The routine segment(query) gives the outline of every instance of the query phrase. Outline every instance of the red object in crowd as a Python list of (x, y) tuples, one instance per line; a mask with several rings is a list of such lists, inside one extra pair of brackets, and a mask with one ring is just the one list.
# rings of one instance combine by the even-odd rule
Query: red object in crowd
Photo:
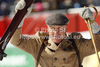
[(43, 4), (39, 2), (37, 3), (36, 3), (34, 7), (37, 12), (43, 11)]

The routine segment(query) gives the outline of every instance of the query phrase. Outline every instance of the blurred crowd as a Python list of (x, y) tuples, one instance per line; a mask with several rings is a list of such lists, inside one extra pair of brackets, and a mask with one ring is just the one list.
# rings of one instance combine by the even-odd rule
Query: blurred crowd
[[(86, 6), (92, 6), (90, 5), (95, 6), (100, 6), (100, 0), (34, 0), (36, 1), (32, 4), (34, 4), (33, 9), (32, 11), (35, 12), (45, 11), (52, 10), (58, 10), (65, 9), (74, 8), (78, 8)], [(14, 11), (14, 7), (19, 0), (0, 0), (0, 16), (5, 15), (9, 15), (12, 10), (13, 9)], [(13, 5), (13, 8), (12, 7)]]
[(0, 0), (0, 16), (5, 15), (9, 15), (11, 11), (10, 8), (11, 4), (12, 6), (15, 1), (16, 0), (14, 0)]
[(90, 5), (96, 6), (100, 6), (100, 0), (42, 0), (42, 2), (47, 2), (48, 1), (50, 9), (65, 9), (74, 8), (78, 8), (86, 6), (92, 6)]

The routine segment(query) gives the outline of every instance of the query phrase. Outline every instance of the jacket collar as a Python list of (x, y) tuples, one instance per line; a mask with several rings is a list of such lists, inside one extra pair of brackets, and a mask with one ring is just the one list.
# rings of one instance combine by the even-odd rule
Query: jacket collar
[(70, 41), (66, 38), (67, 39), (63, 39), (61, 42), (60, 41), (59, 48), (66, 48), (73, 43)]
[(44, 42), (45, 44), (46, 46), (47, 44), (47, 47), (53, 50), (57, 50), (59, 48), (65, 48), (69, 46), (69, 45), (73, 43), (70, 41), (66, 38), (65, 38), (60, 42), (58, 46), (52, 41), (53, 40), (49, 38), (49, 40)]
[[(48, 54), (52, 55), (56, 53), (51, 51), (52, 50), (53, 50), (55, 51), (59, 48), (66, 51), (66, 50), (70, 44), (72, 44), (71, 40), (70, 42), (66, 37), (59, 43), (58, 47), (52, 40), (53, 39), (48, 38), (50, 39), (46, 41), (44, 41), (44, 43), (46, 46), (45, 50)], [(50, 51), (50, 49), (51, 49), (51, 50)]]

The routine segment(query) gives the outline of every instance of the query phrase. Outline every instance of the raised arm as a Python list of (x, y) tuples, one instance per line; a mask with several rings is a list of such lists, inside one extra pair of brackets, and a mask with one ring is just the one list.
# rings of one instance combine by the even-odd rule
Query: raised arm
[[(18, 28), (13, 35), (10, 41), (11, 43), (12, 44), (17, 47), (31, 54), (35, 53), (34, 54), (36, 55), (40, 46), (42, 44), (42, 40), (44, 39), (40, 39), (39, 36), (42, 36), (42, 32), (38, 32), (33, 36), (26, 36), (21, 34), (22, 30), (23, 23), (24, 19), (23, 19), (18, 27)], [(15, 8), (16, 12), (18, 10), (20, 10), (24, 8), (26, 4), (24, 0), (20, 0), (17, 4)], [(30, 13), (32, 9), (32, 7), (29, 7), (27, 11), (28, 11), (28, 12), (24, 18), (29, 14), (30, 14)]]
[[(94, 40), (95, 40), (96, 46), (99, 52), (100, 51), (100, 44), (99, 44), (100, 43), (100, 26), (95, 21), (94, 15), (92, 11), (89, 9), (89, 7), (84, 9), (83, 10), (80, 14), (81, 17), (85, 20), (88, 18), (90, 19), (90, 24), (93, 32)], [(82, 56), (84, 57), (92, 54), (95, 53), (94, 47), (91, 39), (80, 39), (81, 44), (79, 48)], [(86, 21), (85, 22), (86, 22)], [(87, 23), (86, 23), (87, 24)]]

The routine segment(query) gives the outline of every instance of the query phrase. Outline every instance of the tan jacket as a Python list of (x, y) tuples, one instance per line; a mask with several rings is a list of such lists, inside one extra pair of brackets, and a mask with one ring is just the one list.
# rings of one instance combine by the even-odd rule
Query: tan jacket
[[(12, 44), (26, 52), (30, 53), (34, 58), (35, 59), (36, 59), (40, 48), (43, 42), (46, 43), (44, 44), (48, 46), (43, 50), (43, 51), (40, 57), (39, 64), (41, 65), (38, 67), (78, 67), (78, 61), (76, 53), (73, 47), (71, 46), (72, 42), (67, 39), (63, 39), (59, 45), (60, 46), (56, 46), (56, 45), (51, 39), (44, 41), (45, 40), (40, 37), (43, 36), (47, 36), (49, 35), (45, 32), (38, 32), (34, 35), (36, 36), (26, 36), (22, 35), (21, 37), (21, 29), (17, 29), (14, 34), (10, 41)], [(81, 61), (82, 63), (83, 58), (94, 53), (95, 53), (94, 48), (92, 44), (92, 43), (91, 39), (86, 39), (82, 38), (82, 35), (78, 33), (73, 33), (72, 32), (71, 37), (76, 38), (74, 39), (78, 48), (80, 55)], [(98, 51), (100, 50), (100, 44), (99, 46), (100, 40), (100, 34), (98, 35), (94, 35), (96, 44)], [(55, 50), (55, 52), (50, 51), (49, 49)]]

